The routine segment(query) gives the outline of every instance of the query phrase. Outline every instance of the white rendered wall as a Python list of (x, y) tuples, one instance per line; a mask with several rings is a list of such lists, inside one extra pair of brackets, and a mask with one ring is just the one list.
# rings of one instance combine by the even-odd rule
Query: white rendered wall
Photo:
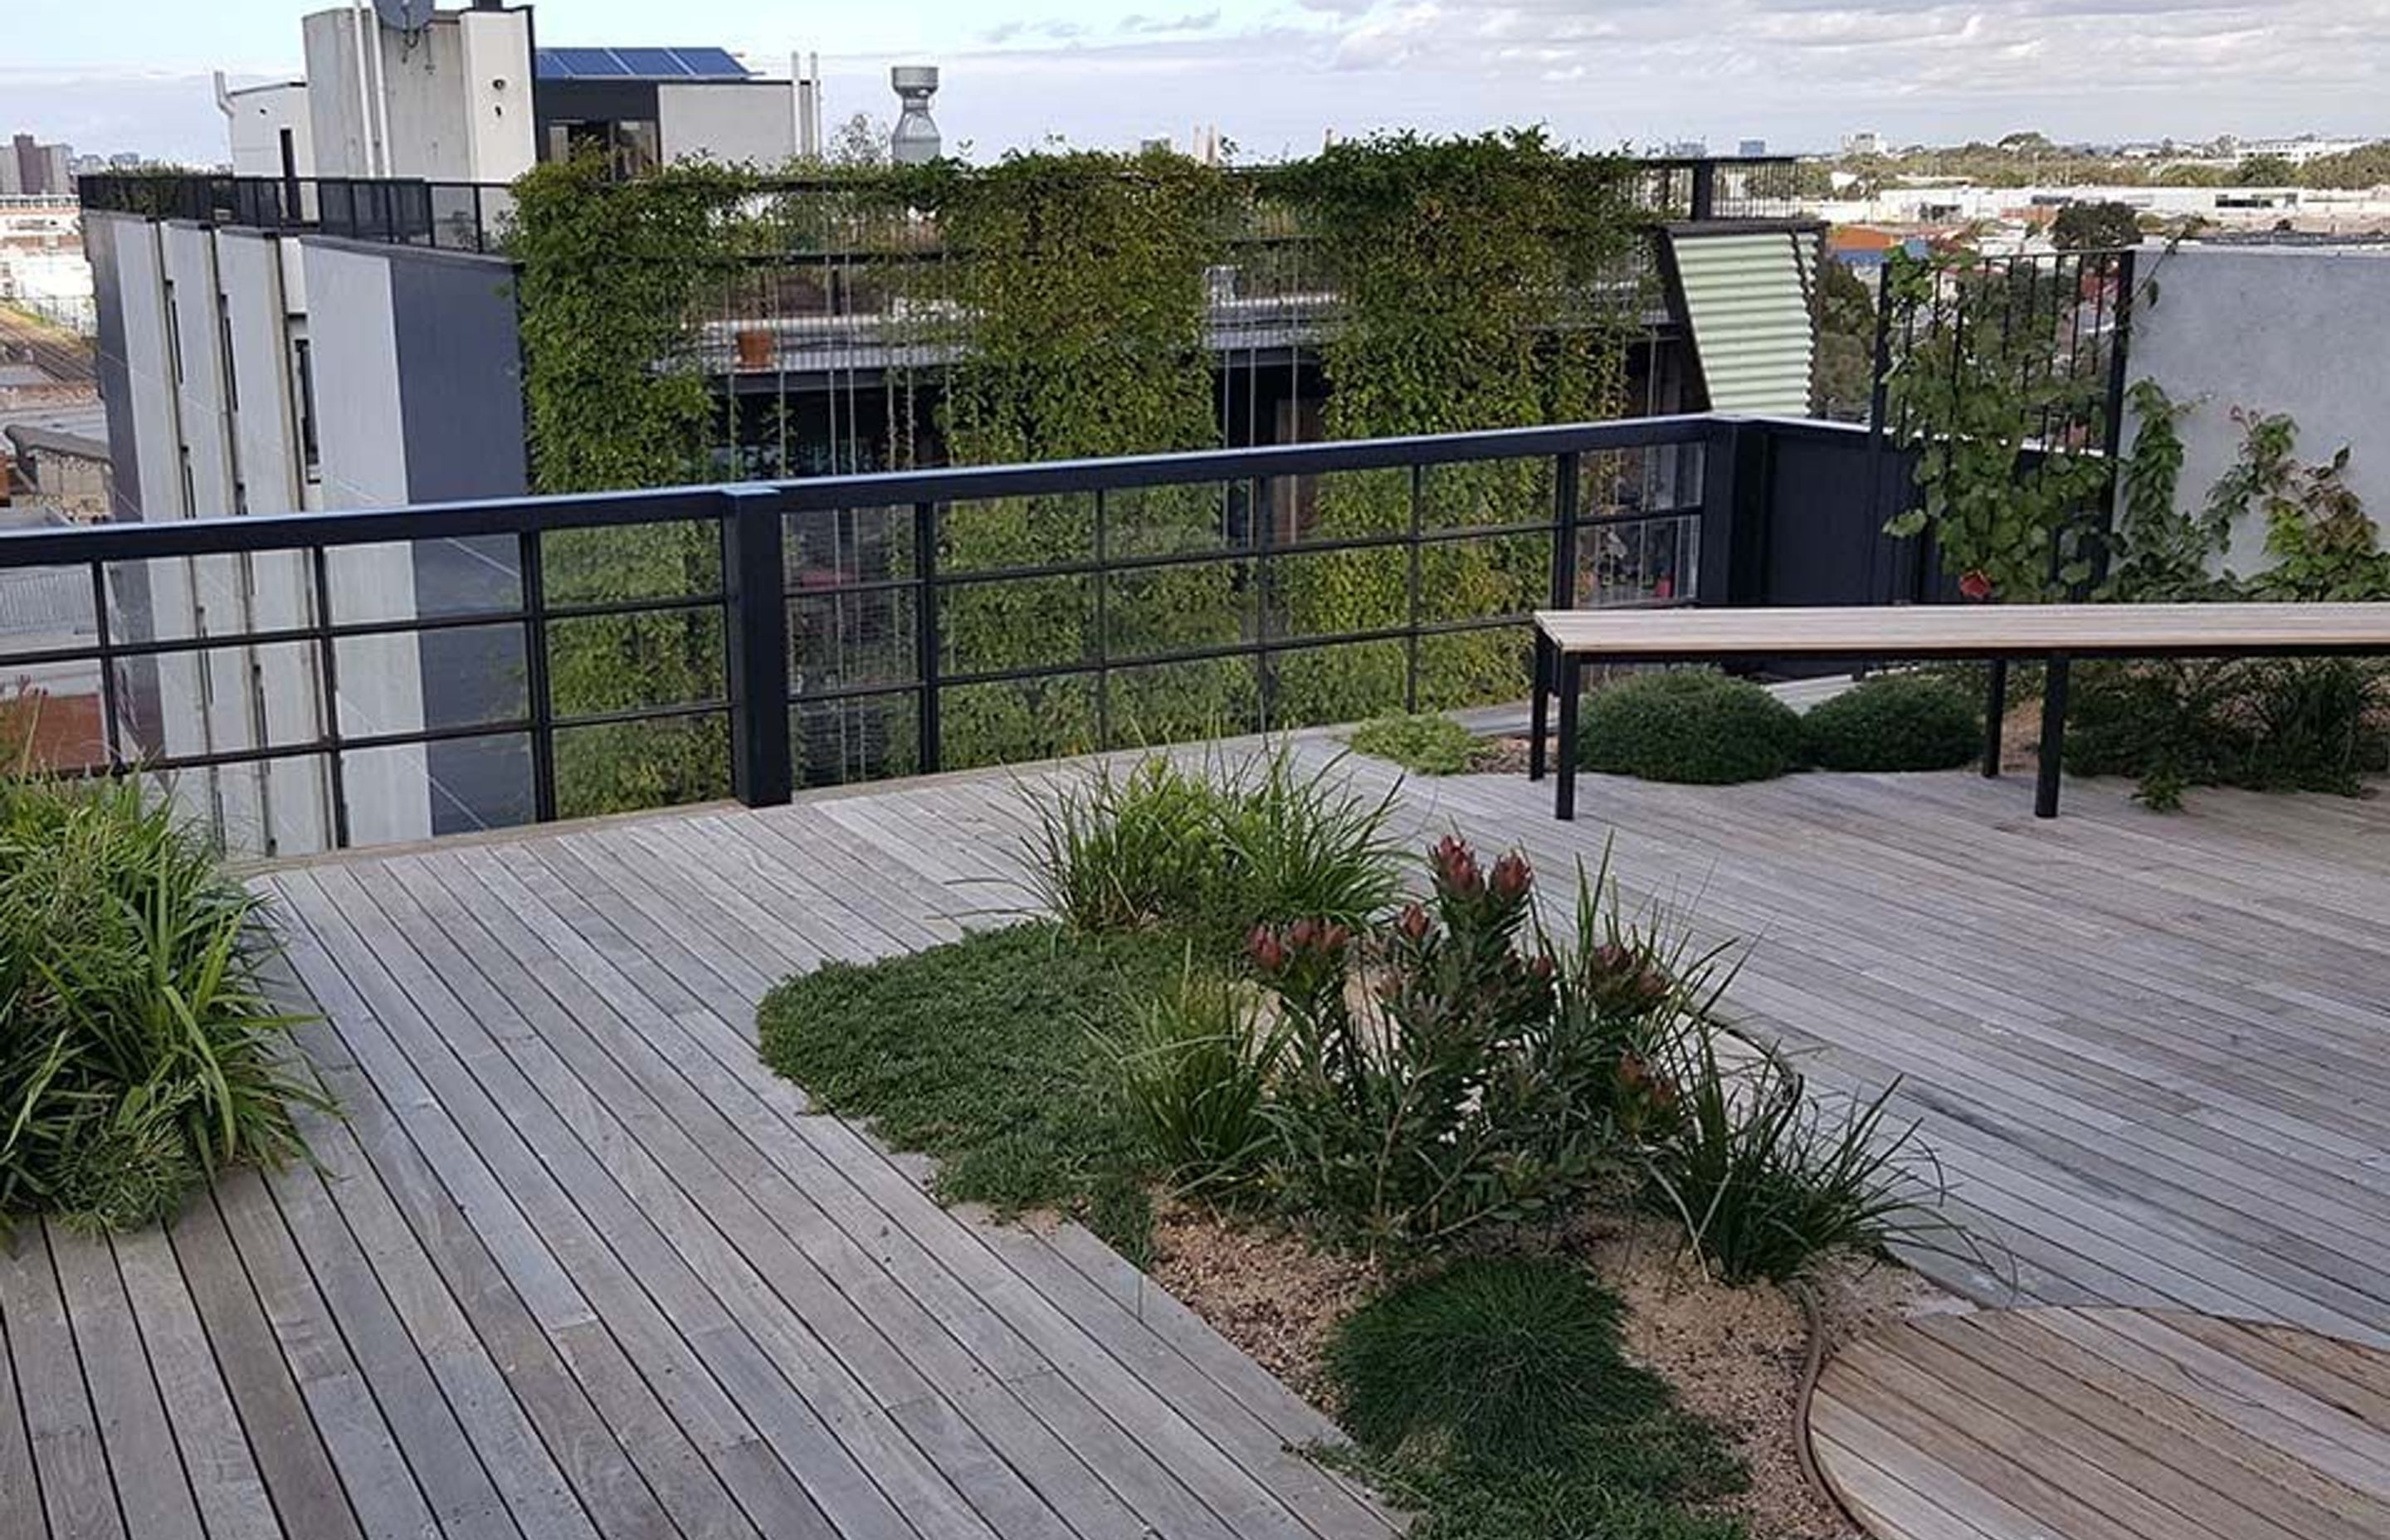
[[(2184, 246), (2168, 256), (2147, 245), (2138, 257), (2142, 274), (2154, 276), (2158, 295), (2135, 316), (2128, 360), (2129, 379), (2153, 379), (2176, 402), (2199, 404), (2178, 426), (2186, 449), (2177, 506), (2195, 508), (2238, 456), (2243, 437), (2230, 416), (2233, 407), (2290, 415), (2298, 424), (2297, 456), (2304, 464), (2325, 462), (2344, 444), (2353, 446), (2345, 479), (2378, 523), (2390, 530), (2390, 436), (2384, 433), (2384, 359), (2390, 356), (2390, 251), (2348, 248)], [(2244, 576), (2265, 566), (2263, 520), (2254, 515), (2238, 530), (2226, 564)]]
[(786, 82), (663, 83), (657, 86), (660, 151), (666, 161), (705, 159), (727, 163), (751, 162), (763, 169), (777, 169), (793, 159), (796, 150), (794, 85)]
[[(339, 509), (400, 506), (408, 501), (399, 367), (388, 257), (310, 242), (303, 251), (315, 388), (324, 507)], [(400, 634), (342, 642), (336, 663), (341, 732), (348, 738), (420, 729), (424, 719), (419, 659), (413, 636)], [(432, 832), (425, 750), (417, 746), (351, 753), (344, 764), (351, 841), (359, 844), (423, 839)], [(403, 545), (336, 549), (329, 561), (333, 620), (342, 622), (415, 618), (413, 551)]]
[(306, 85), (287, 83), (239, 91), (230, 95), (227, 124), (233, 170), (236, 175), (278, 177), (284, 174), (279, 134), (287, 128), (292, 132), (295, 175), (303, 178), (315, 176), (312, 117)]

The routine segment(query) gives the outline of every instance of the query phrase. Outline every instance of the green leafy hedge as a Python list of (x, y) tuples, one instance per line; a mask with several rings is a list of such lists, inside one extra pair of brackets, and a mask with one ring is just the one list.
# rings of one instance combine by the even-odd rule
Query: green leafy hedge
[(1979, 712), (1970, 697), (1953, 683), (1927, 674), (1890, 674), (1872, 677), (1812, 708), (1804, 718), (1808, 753), (1818, 768), (1845, 771), (1917, 771), (1948, 769), (1966, 764), (1982, 750), (1983, 729)]
[(1727, 784), (1771, 778), (1803, 767), (1806, 748), (1801, 716), (1760, 686), (1707, 669), (1640, 674), (1600, 688), (1586, 700), (1580, 725), (1580, 762), (1588, 769), (1651, 780), (1697, 784)]

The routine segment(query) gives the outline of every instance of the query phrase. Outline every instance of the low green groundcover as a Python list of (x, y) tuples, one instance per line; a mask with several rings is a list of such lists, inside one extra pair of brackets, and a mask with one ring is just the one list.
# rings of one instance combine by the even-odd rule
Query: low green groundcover
[(984, 1202), (1003, 1213), (1049, 1207), (1079, 1216), (1116, 1249), (1141, 1264), (1150, 1256), (1150, 1163), (1111, 1105), (1090, 1030), (1116, 1025), (1130, 1006), (1176, 982), (1186, 959), (1185, 943), (1151, 932), (1089, 938), (1044, 922), (985, 932), (919, 953), (864, 965), (832, 963), (786, 982), (766, 997), (758, 1015), (764, 1058), (828, 1110), (869, 1117), (892, 1143), (937, 1157), (939, 1195), (950, 1200)]
[(1414, 774), (1433, 776), (1460, 775), (1477, 768), (1487, 757), (1491, 747), (1448, 716), (1431, 714), (1378, 718), (1359, 725), (1352, 732), (1350, 742), (1356, 751), (1391, 761)]
[(1621, 1306), (1583, 1266), (1562, 1257), (1471, 1257), (1401, 1284), (1360, 1309), (1335, 1331), (1325, 1358), (1342, 1421), (1356, 1445), (1343, 1459), (1425, 1515), (1412, 1534), (1429, 1540), (1732, 1540), (1745, 1533), (1737, 1521), (1699, 1509), (1746, 1486), (1747, 1471), (1713, 1427), (1677, 1408), (1666, 1383), (1625, 1360), (1620, 1345)]
[(1972, 699), (1951, 681), (1927, 674), (1888, 674), (1870, 677), (1811, 709), (1804, 719), (1810, 759), (1822, 769), (1846, 771), (1919, 771), (1949, 769), (1966, 764), (1980, 751), (1984, 738), (1980, 715)]
[(1580, 758), (1586, 769), (1658, 781), (1716, 785), (1771, 778), (1803, 767), (1806, 756), (1800, 715), (1760, 686), (1710, 670), (1690, 669), (1638, 674), (1598, 690), (1584, 704), (1580, 727)]

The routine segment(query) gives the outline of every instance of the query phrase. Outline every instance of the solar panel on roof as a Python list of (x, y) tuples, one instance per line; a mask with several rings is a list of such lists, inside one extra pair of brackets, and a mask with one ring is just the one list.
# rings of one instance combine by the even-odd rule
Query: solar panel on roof
[(539, 71), (552, 78), (602, 78), (629, 76), (632, 72), (610, 49), (596, 47), (557, 47), (539, 50)]
[(680, 47), (669, 50), (690, 74), (706, 78), (746, 78), (750, 72), (728, 51), (716, 47)]
[(695, 72), (683, 64), (674, 49), (662, 47), (624, 47), (611, 50), (633, 75), (645, 78), (684, 78)]

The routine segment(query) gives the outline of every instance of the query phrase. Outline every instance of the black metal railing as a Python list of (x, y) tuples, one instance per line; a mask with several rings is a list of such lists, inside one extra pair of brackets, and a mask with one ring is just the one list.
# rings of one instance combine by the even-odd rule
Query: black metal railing
[[(79, 750), (48, 734), (50, 770), (165, 775), (237, 844), (280, 853), (729, 793), (755, 805), (779, 802), (803, 785), (1523, 696), (1530, 651), (1525, 613), (1543, 606), (1734, 602), (1735, 564), (1761, 521), (1761, 480), (1742, 471), (1769, 428), (1736, 418), (1673, 417), (1454, 435), (385, 509), (46, 530), (0, 535), (0, 582), (45, 581), (68, 601), (44, 635), (0, 630), (0, 738), (6, 738), (10, 686), (19, 714), (84, 699), (92, 725)], [(594, 794), (586, 751), (612, 745)], [(654, 688), (622, 689), (663, 657)], [(655, 767), (703, 763), (677, 782)]]
[(85, 176), (78, 184), (84, 210), (290, 234), (316, 234), (375, 243), (481, 253), (499, 251), (515, 200), (508, 185), (405, 178), (308, 178), (170, 173), (114, 173)]

